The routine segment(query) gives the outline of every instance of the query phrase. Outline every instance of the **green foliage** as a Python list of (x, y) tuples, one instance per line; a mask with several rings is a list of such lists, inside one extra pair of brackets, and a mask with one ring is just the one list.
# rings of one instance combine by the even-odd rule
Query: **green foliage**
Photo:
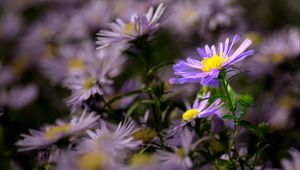
[(249, 95), (241, 95), (243, 96), (239, 97), (238, 102), (244, 107), (248, 107), (253, 105), (254, 101), (254, 100), (253, 96)]
[(236, 115), (230, 114), (225, 114), (227, 115), (223, 115), (222, 118), (224, 119), (228, 119), (237, 120), (238, 119)]
[(250, 122), (245, 120), (242, 120), (238, 122), (238, 126), (239, 125), (247, 129), (252, 133), (256, 135), (260, 140), (264, 140), (264, 138), (265, 140), (264, 135), (261, 129), (258, 127), (254, 125)]
[(232, 165), (232, 164), (229, 160), (219, 159), (218, 160), (217, 159), (213, 165), (212, 169), (215, 170), (229, 170), (233, 168)]

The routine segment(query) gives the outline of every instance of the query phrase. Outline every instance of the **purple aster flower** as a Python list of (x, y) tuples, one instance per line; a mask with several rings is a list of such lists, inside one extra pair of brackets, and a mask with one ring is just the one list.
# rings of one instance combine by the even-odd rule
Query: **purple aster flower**
[(89, 138), (85, 139), (79, 147), (79, 151), (85, 152), (88, 151), (103, 151), (107, 154), (111, 155), (115, 157), (127, 150), (133, 150), (137, 148), (142, 143), (141, 141), (137, 141), (133, 138), (132, 134), (138, 130), (140, 129), (137, 127), (132, 119), (125, 119), (125, 121), (118, 124), (117, 128), (113, 130), (107, 126), (105, 122), (103, 120), (100, 124), (100, 128), (95, 131), (90, 131), (92, 130), (87, 131)]
[(120, 19), (116, 19), (116, 22), (109, 25), (110, 29), (111, 30), (101, 30), (98, 34), (97, 42), (95, 42), (99, 45), (98, 49), (104, 48), (105, 47), (114, 43), (127, 42), (136, 39), (136, 38), (147, 34), (151, 34), (158, 29), (160, 25), (159, 21), (163, 14), (165, 10), (165, 8), (164, 4), (160, 4), (155, 11), (153, 7), (150, 8), (146, 14), (142, 15), (133, 14), (130, 21), (128, 22), (124, 22), (124, 21)]
[(207, 140), (207, 138), (203, 138), (195, 141), (194, 134), (195, 136), (194, 132), (188, 130), (188, 128), (184, 128), (179, 134), (175, 134), (180, 138), (174, 142), (176, 143), (169, 142), (171, 150), (171, 151), (158, 150), (154, 155), (154, 159), (160, 162), (160, 165), (164, 166), (169, 165), (175, 165), (180, 169), (185, 169), (183, 170), (189, 169), (193, 166), (193, 162), (191, 157), (190, 156), (190, 152), (194, 150), (197, 146), (200, 143), (205, 140)]
[(189, 58), (185, 61), (180, 61), (176, 64), (173, 67), (175, 71), (175, 75), (181, 76), (181, 78), (174, 78), (170, 79), (170, 83), (175, 84), (181, 84), (190, 82), (193, 83), (200, 83), (203, 85), (217, 86), (218, 84), (217, 78), (221, 70), (227, 69), (235, 63), (244, 59), (248, 56), (253, 54), (253, 50), (244, 51), (251, 45), (252, 41), (247, 39), (233, 52), (233, 45), (238, 41), (239, 37), (235, 36), (231, 42), (231, 44), (229, 38), (226, 39), (224, 43), (220, 43), (217, 49), (213, 44), (210, 48), (207, 44), (204, 49), (198, 48), (198, 52), (202, 60), (200, 60)]
[(30, 85), (22, 86), (17, 86), (13, 87), (9, 90), (0, 89), (0, 106), (2, 105), (8, 107), (12, 109), (19, 110), (25, 107), (33, 102), (38, 96), (39, 91), (38, 90), (37, 86), (33, 84), (28, 84)]
[(81, 116), (78, 116), (74, 117), (68, 122), (58, 119), (55, 125), (46, 125), (45, 127), (38, 131), (39, 130), (29, 130), (30, 134), (22, 134), (23, 139), (20, 140), (15, 144), (19, 147), (18, 151), (26, 151), (38, 149), (43, 149), (48, 147), (57, 142), (63, 138), (67, 138), (81, 134), (87, 130), (87, 129), (91, 128), (95, 125), (97, 120), (98, 120), (99, 116), (95, 115), (95, 113), (91, 113), (89, 114), (84, 111)]
[(212, 104), (208, 106), (208, 99), (210, 96), (210, 92), (204, 94), (201, 101), (200, 102), (198, 97), (197, 96), (192, 107), (188, 105), (186, 106), (187, 110), (182, 116), (183, 120), (187, 121), (191, 121), (195, 119), (196, 118), (204, 118), (215, 114), (218, 116), (222, 115), (221, 114), (220, 108), (223, 104), (220, 99), (215, 100)]

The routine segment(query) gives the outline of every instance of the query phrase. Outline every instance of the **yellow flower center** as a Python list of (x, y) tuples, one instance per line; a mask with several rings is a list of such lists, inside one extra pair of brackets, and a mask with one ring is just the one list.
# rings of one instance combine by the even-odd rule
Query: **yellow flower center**
[(196, 109), (190, 109), (186, 111), (182, 116), (183, 120), (187, 121), (192, 119), (197, 115), (199, 111)]
[(78, 164), (81, 170), (98, 170), (102, 169), (105, 164), (105, 159), (106, 159), (104, 154), (97, 152), (91, 152), (81, 156), (78, 160)]
[(148, 127), (143, 127), (145, 128), (142, 128), (136, 132), (132, 135), (135, 140), (141, 140), (145, 143), (149, 143), (156, 135), (157, 137), (157, 135), (156, 131)]
[(212, 56), (214, 57), (205, 57), (201, 62), (202, 66), (203, 65), (201, 69), (202, 69), (203, 72), (208, 72), (212, 70), (212, 69), (216, 69), (220, 70), (223, 63), (225, 63), (228, 59), (228, 57), (223, 58), (217, 55)]
[(82, 87), (83, 87), (84, 90), (89, 90), (94, 84), (94, 79), (92, 77), (88, 77), (84, 82)]
[(187, 9), (182, 12), (180, 17), (182, 18), (180, 19), (186, 23), (190, 23), (193, 22), (193, 19), (195, 15), (195, 12), (194, 11), (190, 9)]
[[(135, 26), (133, 22), (130, 22), (124, 26), (122, 30), (122, 32), (128, 35), (132, 35), (135, 28), (134, 29)], [(137, 26), (136, 31), (139, 32), (140, 30), (138, 23)]]
[(146, 165), (149, 165), (152, 161), (151, 155), (147, 154), (137, 154), (133, 156), (129, 161), (129, 163), (132, 167), (137, 168), (142, 167)]
[(176, 153), (179, 157), (184, 158), (185, 157), (185, 153), (183, 148), (180, 148), (176, 150)]
[(135, 23), (131, 22), (126, 25), (125, 26), (122, 30), (122, 32), (128, 35), (132, 35), (134, 28), (134, 24)]
[(84, 68), (85, 65), (84, 65), (83, 61), (78, 58), (73, 58), (69, 60), (68, 60), (67, 64), (68, 68), (70, 68), (72, 70), (78, 70)]
[(12, 70), (19, 75), (21, 75), (24, 71), (26, 67), (26, 59), (22, 57), (23, 58), (20, 58), (14, 61), (13, 62), (11, 66)]
[(282, 62), (284, 58), (280, 53), (277, 53), (273, 55), (271, 59), (274, 63), (278, 63)]
[(44, 135), (45, 139), (49, 140), (53, 140), (53, 138), (55, 138), (58, 134), (62, 134), (66, 133), (71, 129), (71, 125), (69, 124), (63, 124), (65, 125), (53, 126), (47, 129)]

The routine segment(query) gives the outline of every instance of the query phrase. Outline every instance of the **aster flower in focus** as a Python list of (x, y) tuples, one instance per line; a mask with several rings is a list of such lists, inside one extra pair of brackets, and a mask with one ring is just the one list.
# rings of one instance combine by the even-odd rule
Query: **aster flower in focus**
[(204, 94), (201, 101), (200, 102), (198, 97), (197, 96), (192, 107), (188, 105), (185, 107), (187, 107), (187, 111), (182, 115), (183, 120), (187, 121), (191, 121), (195, 119), (196, 118), (204, 118), (214, 114), (220, 117), (222, 113), (221, 114), (220, 108), (223, 104), (220, 99), (215, 100), (212, 104), (208, 106), (208, 100), (210, 96), (210, 92)]
[(109, 25), (110, 30), (100, 30), (96, 43), (99, 45), (98, 49), (100, 49), (114, 43), (127, 42), (131, 41), (137, 38), (142, 36), (151, 34), (156, 31), (159, 27), (160, 25), (159, 21), (163, 14), (165, 10), (165, 8), (164, 4), (160, 4), (154, 11), (154, 7), (151, 7), (146, 14), (142, 15), (133, 14), (130, 21), (126, 22), (121, 19), (116, 19), (116, 22)]
[(135, 149), (143, 142), (134, 140), (133, 136), (132, 136), (134, 132), (135, 132), (140, 129), (136, 127), (132, 119), (127, 119), (123, 122), (119, 123), (119, 124), (115, 130), (110, 130), (107, 126), (103, 120), (100, 124), (100, 129), (97, 129), (94, 133), (94, 131), (87, 131), (89, 138), (83, 141), (81, 147), (80, 145), (79, 150), (83, 152), (90, 151), (103, 151), (107, 153), (108, 155), (112, 155), (113, 157), (118, 156), (120, 156), (124, 151), (129, 150)]
[(170, 165), (175, 164), (181, 168), (182, 169), (187, 169), (192, 167), (193, 163), (192, 164), (192, 160), (189, 156), (190, 151), (194, 149), (198, 143), (199, 142), (197, 142), (193, 144), (193, 140), (194, 134), (191, 132), (186, 128), (184, 128), (180, 135), (180, 146), (171, 146), (173, 152), (169, 152), (160, 150), (156, 153), (155, 158), (164, 164)]
[(70, 122), (63, 121), (58, 119), (55, 125), (47, 125), (41, 130), (29, 130), (30, 134), (22, 134), (23, 139), (19, 140), (16, 144), (19, 148), (18, 152), (19, 151), (26, 151), (38, 149), (43, 149), (57, 142), (61, 139), (72, 136), (85, 131), (89, 128), (93, 127), (98, 119), (100, 117), (98, 116), (97, 116), (93, 113), (87, 114), (85, 110), (80, 117), (73, 117)]
[(210, 48), (207, 44), (205, 47), (205, 50), (198, 48), (198, 52), (202, 60), (200, 60), (189, 58), (185, 61), (180, 61), (172, 67), (175, 71), (175, 75), (181, 76), (183, 78), (174, 78), (170, 79), (170, 83), (176, 84), (191, 83), (200, 83), (203, 85), (215, 86), (218, 85), (217, 79), (221, 71), (229, 68), (235, 63), (240, 61), (244, 59), (248, 56), (253, 54), (253, 50), (245, 51), (252, 43), (249, 39), (244, 40), (242, 44), (233, 52), (233, 45), (238, 41), (239, 37), (235, 36), (229, 44), (229, 38), (226, 39), (224, 43), (220, 43), (217, 49), (213, 44)]

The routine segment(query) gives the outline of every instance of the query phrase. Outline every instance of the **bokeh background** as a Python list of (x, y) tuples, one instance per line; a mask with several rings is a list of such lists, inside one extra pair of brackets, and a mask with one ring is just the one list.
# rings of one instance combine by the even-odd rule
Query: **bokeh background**
[[(148, 60), (153, 63), (165, 63), (189, 56), (197, 57), (196, 48), (222, 41), (227, 37), (237, 34), (244, 38), (250, 38), (253, 42), (252, 48), (255, 49), (255, 54), (235, 66), (240, 70), (240, 74), (231, 78), (230, 82), (236, 92), (242, 94), (250, 94), (254, 96), (255, 103), (248, 113), (248, 119), (255, 124), (264, 121), (270, 125), (267, 137), (271, 144), (263, 155), (265, 161), (268, 166), (281, 169), (280, 159), (289, 158), (288, 149), (293, 148), (300, 150), (300, 40), (299, 32), (300, 20), (300, 0), (210, 0), (164, 0), (160, 1), (134, 0), (0, 0), (0, 126), (0, 169), (32, 169), (34, 162), (34, 153), (18, 153), (15, 144), (21, 133), (27, 133), (29, 129), (38, 129), (41, 125), (53, 123), (57, 118), (66, 117), (70, 111), (63, 100), (70, 95), (70, 91), (62, 85), (63, 76), (61, 62), (67, 67), (69, 61), (83, 50), (92, 51), (96, 49), (96, 34), (100, 29), (107, 28), (107, 24), (118, 18), (128, 20), (131, 14), (144, 12), (152, 5), (164, 2), (168, 8), (160, 29), (156, 34), (151, 45), (154, 57)], [(115, 78), (114, 93), (121, 93), (127, 89), (139, 86), (139, 68), (137, 63), (128, 60), (120, 75)], [(194, 85), (180, 86), (168, 86), (171, 90), (185, 92), (173, 98), (180, 103), (183, 98), (192, 97), (198, 89)], [(172, 66), (167, 66), (160, 70), (159, 77), (167, 83), (172, 74)], [(251, 140), (256, 140), (250, 136), (243, 138), (251, 145)]]

